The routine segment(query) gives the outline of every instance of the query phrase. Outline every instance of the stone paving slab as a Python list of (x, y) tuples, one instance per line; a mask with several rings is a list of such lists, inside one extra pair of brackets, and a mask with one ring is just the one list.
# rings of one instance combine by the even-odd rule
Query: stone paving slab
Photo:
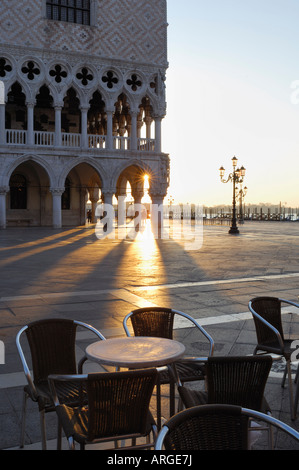
[[(199, 249), (185, 250), (183, 242), (170, 240), (97, 240), (92, 226), (57, 230), (41, 228), (9, 229), (0, 232), (0, 339), (5, 344), (5, 364), (0, 364), (0, 449), (15, 448), (18, 444), (21, 407), (24, 378), (15, 345), (15, 337), (19, 329), (30, 321), (46, 317), (67, 317), (87, 322), (99, 329), (108, 337), (123, 335), (122, 321), (124, 316), (134, 308), (151, 305), (162, 305), (184, 311), (200, 321), (215, 340), (215, 355), (239, 355), (252, 354), (255, 344), (255, 332), (253, 322), (248, 313), (248, 302), (253, 296), (274, 295), (297, 302), (299, 293), (299, 225), (295, 223), (248, 222), (241, 227), (239, 236), (228, 235), (227, 227), (211, 226), (204, 227), (203, 245)], [(272, 373), (267, 386), (267, 397), (273, 410), (274, 416), (299, 429), (298, 420), (291, 422), (289, 413), (288, 390), (280, 387), (280, 374)], [(40, 438), (38, 412), (30, 403), (28, 426), (26, 430), (26, 448), (40, 448)], [(207, 345), (193, 338), (194, 330), (179, 327), (176, 331), (194, 355), (207, 355)], [(299, 330), (295, 315), (284, 315), (287, 332), (295, 338)], [(50, 414), (47, 418), (48, 436), (52, 446), (56, 431), (56, 418)], [(90, 340), (83, 337), (79, 349), (81, 354)], [(283, 440), (280, 448), (287, 449), (294, 448), (290, 442)]]

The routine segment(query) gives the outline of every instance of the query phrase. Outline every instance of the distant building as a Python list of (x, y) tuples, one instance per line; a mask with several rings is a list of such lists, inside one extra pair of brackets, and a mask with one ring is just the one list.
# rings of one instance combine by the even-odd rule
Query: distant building
[[(0, 227), (13, 226), (50, 226), (57, 227), (85, 224), (87, 200), (91, 201), (93, 221), (97, 202), (101, 200), (108, 203), (126, 194), (128, 187), (135, 202), (142, 201), (144, 174), (149, 175), (149, 194), (153, 203), (162, 204), (169, 182), (169, 157), (161, 150), (161, 122), (166, 113), (165, 90), (165, 76), (167, 68), (167, 31), (166, 0), (0, 0), (0, 11)], [(4, 96), (1, 103), (1, 87), (4, 83)]]

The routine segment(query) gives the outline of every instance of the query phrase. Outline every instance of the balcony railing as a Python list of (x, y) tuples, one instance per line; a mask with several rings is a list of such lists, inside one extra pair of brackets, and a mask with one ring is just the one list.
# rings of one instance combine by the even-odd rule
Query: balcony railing
[(81, 134), (75, 133), (63, 133), (62, 132), (61, 137), (62, 146), (69, 147), (80, 147), (81, 138)]
[(145, 151), (154, 151), (155, 149), (155, 139), (142, 138), (138, 138), (137, 142), (138, 148), (138, 150)]
[(35, 145), (44, 146), (53, 146), (54, 144), (55, 134), (54, 132), (36, 131), (34, 133), (34, 141)]
[(88, 134), (88, 147), (91, 148), (99, 149), (106, 148), (106, 136), (104, 135), (98, 135)]
[(23, 130), (6, 130), (6, 142), (7, 144), (20, 145), (26, 145), (26, 143), (27, 131)]
[[(29, 145), (28, 130), (20, 130), (8, 129), (5, 131), (6, 139), (6, 144), (11, 145)], [(33, 145), (41, 147), (53, 147), (56, 145), (55, 132), (39, 131), (33, 131)], [(82, 135), (78, 133), (67, 133), (63, 132), (61, 135), (61, 146), (69, 148), (80, 148), (82, 144)], [(87, 148), (96, 150), (107, 149), (107, 135), (99, 135), (87, 134)], [(117, 136), (113, 136), (112, 143), (113, 149), (122, 150), (130, 150), (131, 142), (130, 137)], [(137, 138), (137, 151), (155, 151), (155, 139), (141, 138)]]

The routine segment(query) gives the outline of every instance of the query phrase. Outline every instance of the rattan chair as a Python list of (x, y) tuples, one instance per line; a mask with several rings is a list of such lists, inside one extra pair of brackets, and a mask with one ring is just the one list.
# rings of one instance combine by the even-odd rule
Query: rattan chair
[[(134, 310), (127, 315), (122, 322), (127, 336), (131, 336), (129, 325), (130, 320), (135, 336), (149, 336), (173, 339), (174, 325), (175, 316), (186, 319), (189, 323), (190, 327), (195, 327), (199, 333), (201, 339), (205, 338), (209, 345), (209, 356), (213, 355), (214, 347), (214, 342), (212, 338), (196, 320), (186, 313), (174, 309), (159, 307), (147, 307)], [(181, 383), (204, 380), (205, 376), (205, 366), (201, 358), (193, 357), (185, 357), (175, 364), (178, 375)], [(157, 386), (157, 405), (158, 411), (157, 415), (161, 416), (160, 410), (161, 404), (161, 392), (160, 385), (165, 384), (170, 384), (170, 417), (175, 411), (174, 407), (175, 381), (173, 375), (166, 371), (159, 374), (159, 380)], [(160, 421), (157, 426), (160, 428)]]
[[(150, 369), (109, 372), (73, 376), (48, 376), (58, 417), (69, 443), (69, 448), (75, 451), (75, 442), (80, 443), (80, 449), (84, 449), (86, 444), (93, 444), (114, 441), (132, 439), (132, 445), (123, 447), (126, 449), (153, 448), (157, 435), (157, 430), (155, 422), (149, 410), (150, 401), (157, 379), (158, 373), (157, 369)], [(58, 384), (71, 382), (74, 380), (87, 390), (87, 406), (75, 408), (59, 403), (56, 392)], [(136, 438), (146, 437), (146, 442), (136, 443)], [(153, 431), (153, 440), (148, 439)]]
[[(206, 367), (206, 385), (207, 391), (203, 391), (193, 390), (181, 385), (178, 386), (179, 394), (186, 408), (206, 404), (230, 404), (244, 407), (268, 414), (272, 412), (264, 396), (264, 392), (269, 373), (271, 369), (272, 361), (271, 356), (263, 356), (219, 357), (215, 356), (207, 358)], [(273, 448), (273, 443), (272, 428), (266, 427), (268, 434), (269, 448)]]
[(264, 353), (271, 353), (283, 356), (286, 361), (286, 366), (281, 385), (284, 387), (286, 375), (288, 375), (289, 392), (290, 400), (291, 417), (294, 421), (295, 415), (292, 378), (291, 373), (291, 364), (292, 344), (293, 340), (285, 339), (282, 323), (281, 304), (285, 303), (299, 308), (299, 305), (290, 301), (274, 297), (258, 297), (251, 300), (248, 305), (254, 320), (257, 338), (257, 346), (255, 347), (254, 354), (260, 351)]
[(215, 404), (211, 405), (202, 405), (186, 409), (169, 419), (163, 426), (156, 441), (155, 450), (182, 451), (209, 450), (250, 450), (250, 432), (249, 421), (253, 420), (281, 430), (291, 437), (299, 444), (299, 433), (288, 425), (270, 416), (263, 413), (234, 405), (228, 405)]
[[(100, 332), (91, 326), (81, 322), (67, 319), (46, 319), (39, 321), (33, 322), (23, 327), (17, 335), (16, 340), (17, 347), (27, 381), (27, 385), (24, 387), (22, 417), (20, 447), (24, 446), (25, 425), (27, 402), (28, 398), (37, 403), (39, 408), (42, 439), (42, 448), (46, 450), (46, 436), (45, 413), (55, 411), (48, 382), (48, 375), (53, 374), (75, 374), (82, 370), (82, 364), (85, 359), (80, 363), (77, 363), (75, 348), (76, 344), (76, 333), (78, 327), (82, 327), (95, 334), (98, 339), (104, 340), (105, 338)], [(71, 384), (68, 385), (62, 384), (58, 391), (61, 401), (74, 405), (78, 403), (79, 395), (77, 385)], [(23, 336), (26, 336), (29, 345), (33, 375), (32, 375), (24, 353)], [(59, 425), (57, 445), (60, 449), (61, 434)]]
[(264, 396), (264, 392), (266, 384), (271, 369), (272, 359), (270, 355), (266, 356), (215, 356), (207, 358), (206, 363), (206, 385), (207, 391), (192, 390), (179, 384), (178, 389), (183, 402), (186, 408), (202, 404), (231, 404), (245, 407), (266, 413), (271, 411), (269, 406)]

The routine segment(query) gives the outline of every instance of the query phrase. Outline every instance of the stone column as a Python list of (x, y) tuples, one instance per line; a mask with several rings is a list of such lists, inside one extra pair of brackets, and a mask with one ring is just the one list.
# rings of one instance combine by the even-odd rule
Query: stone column
[(0, 101), (0, 145), (6, 143), (5, 126), (5, 103), (1, 103)]
[(113, 190), (102, 190), (102, 197), (104, 204), (111, 205), (112, 205), (112, 203), (114, 192)]
[(125, 116), (123, 115), (121, 115), (119, 121), (119, 127), (120, 145), (120, 149), (126, 150), (125, 149), (125, 142), (124, 138), (123, 138), (126, 131), (126, 125), (127, 125)]
[(96, 236), (101, 239), (103, 235), (108, 236), (114, 238), (115, 234), (114, 225), (115, 214), (114, 209), (112, 203), (114, 192), (111, 190), (102, 190), (102, 198), (103, 204), (101, 204), (100, 214), (98, 210), (96, 213), (97, 219), (100, 215), (101, 217), (100, 223), (99, 220), (96, 227)]
[(146, 131), (146, 137), (147, 139), (151, 139), (151, 126), (152, 120), (151, 116), (147, 116), (145, 117)]
[(30, 145), (34, 145), (34, 110), (35, 102), (27, 102), (27, 144)]
[(0, 229), (5, 229), (6, 227), (6, 195), (9, 190), (9, 187), (7, 186), (2, 186), (4, 187), (0, 187)]
[(135, 232), (137, 232), (141, 229), (145, 222), (146, 218), (146, 211), (145, 206), (142, 205), (141, 201), (144, 194), (142, 190), (134, 189), (132, 187), (132, 195), (134, 199), (134, 226)]
[(60, 147), (62, 145), (61, 128), (61, 114), (62, 106), (58, 105), (60, 106), (55, 106), (55, 145), (56, 147)]
[(94, 223), (96, 222), (96, 209), (99, 198), (99, 187), (91, 187), (93, 188), (88, 188), (89, 196), (89, 198), (91, 202), (91, 211), (92, 215), (91, 222)]
[(126, 198), (126, 194), (119, 194), (117, 198), (118, 200), (118, 226), (121, 226), (126, 224), (126, 204), (125, 200)]
[(133, 150), (137, 150), (137, 113), (136, 111), (132, 111), (131, 114), (131, 123), (130, 142), (130, 149)]
[(107, 118), (107, 129), (106, 144), (106, 148), (108, 149), (112, 149), (113, 147), (113, 111), (111, 110), (106, 110)]
[(52, 194), (52, 206), (53, 216), (52, 214), (53, 220), (53, 228), (61, 228), (62, 226), (62, 218), (61, 201), (61, 197), (64, 191), (64, 188), (51, 188), (50, 190)]
[(81, 145), (83, 148), (87, 148), (88, 146), (87, 124), (87, 113), (89, 108), (81, 106)]
[(155, 152), (161, 152), (162, 145), (161, 144), (161, 126), (162, 118), (156, 116), (155, 119)]
[(163, 202), (165, 195), (164, 195), (157, 193), (150, 193), (151, 201), (152, 199), (151, 214), (151, 221), (152, 231), (156, 239), (161, 239), (163, 236)]
[(137, 117), (137, 138), (140, 138), (141, 134), (141, 129), (143, 125), (142, 116), (142, 111), (139, 111)]

